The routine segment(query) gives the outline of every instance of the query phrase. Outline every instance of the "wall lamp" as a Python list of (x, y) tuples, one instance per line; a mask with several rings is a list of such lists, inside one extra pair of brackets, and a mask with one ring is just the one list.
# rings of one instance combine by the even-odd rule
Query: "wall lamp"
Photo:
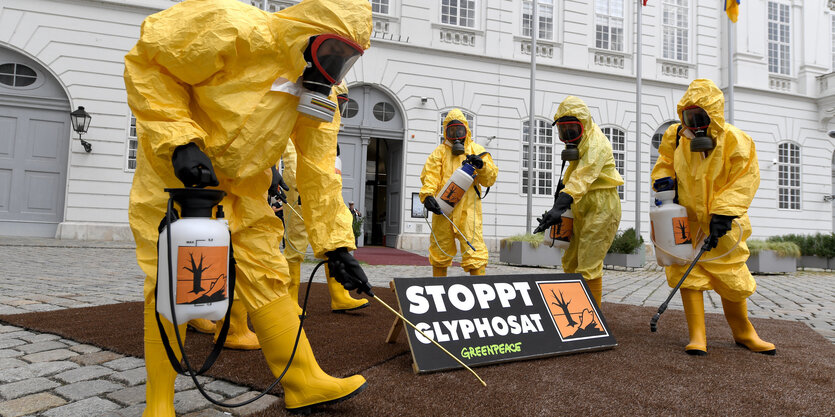
[(835, 195), (824, 195), (823, 200), (825, 202), (829, 202), (835, 199)]
[(87, 132), (91, 121), (91, 116), (85, 111), (83, 106), (79, 106), (78, 109), (70, 113), (71, 122), (73, 130), (79, 134), (79, 139), (84, 149), (88, 154), (93, 149), (91, 144), (81, 138), (82, 134)]

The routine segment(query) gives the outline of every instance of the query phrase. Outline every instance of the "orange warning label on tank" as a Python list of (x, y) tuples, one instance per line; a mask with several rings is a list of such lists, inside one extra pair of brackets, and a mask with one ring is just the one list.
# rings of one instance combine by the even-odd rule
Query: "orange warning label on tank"
[(441, 199), (451, 206), (455, 206), (459, 202), (463, 196), (465, 192), (465, 190), (454, 183), (450, 183), (448, 187), (444, 191), (441, 196)]
[(689, 227), (689, 222), (687, 217), (673, 217), (672, 220), (672, 224), (675, 244), (687, 244), (691, 243), (691, 237)]
[(176, 304), (199, 304), (222, 301), (228, 297), (226, 293), (228, 266), (228, 246), (180, 246), (178, 250), (177, 263), (177, 281)]

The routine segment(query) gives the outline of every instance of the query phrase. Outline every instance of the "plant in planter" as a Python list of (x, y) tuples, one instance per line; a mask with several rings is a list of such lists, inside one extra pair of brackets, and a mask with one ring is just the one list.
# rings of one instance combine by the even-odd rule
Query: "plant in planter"
[(787, 273), (794, 272), (797, 267), (797, 259), (801, 254), (800, 248), (796, 243), (787, 241), (766, 241), (754, 239), (746, 241), (750, 254), (747, 264), (751, 273)]
[(513, 236), (500, 240), (500, 261), (517, 265), (552, 266), (556, 266), (561, 265), (562, 250), (556, 248), (550, 247), (542, 243), (543, 239), (543, 233), (532, 234), (528, 233)]
[(356, 216), (353, 218), (352, 225), (353, 233), (355, 237), (355, 244), (356, 244), (359, 237), (362, 233), (362, 226), (364, 222), (364, 217), (360, 217)]
[(770, 242), (793, 242), (800, 248), (800, 256), (797, 261), (797, 266), (803, 268), (809, 268), (832, 269), (835, 265), (835, 234), (831, 233), (827, 234), (818, 233), (814, 235), (797, 235), (793, 234), (778, 236), (773, 236), (767, 239)]
[(604, 265), (619, 266), (630, 268), (638, 268), (643, 267), (645, 260), (644, 240), (641, 236), (637, 234), (633, 228), (630, 228), (617, 233), (612, 243), (604, 260)]

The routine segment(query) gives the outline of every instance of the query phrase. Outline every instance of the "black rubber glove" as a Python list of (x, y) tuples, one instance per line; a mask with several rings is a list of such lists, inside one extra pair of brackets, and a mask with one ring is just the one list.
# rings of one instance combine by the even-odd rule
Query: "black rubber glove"
[(712, 215), (709, 227), (710, 233), (708, 237), (705, 241), (705, 245), (707, 246), (707, 250), (711, 250), (717, 246), (719, 239), (732, 229), (732, 223), (736, 216), (718, 215), (716, 214)]
[(484, 164), (483, 160), (480, 156), (473, 154), (471, 154), (466, 156), (465, 162), (469, 163), (475, 167), (476, 169), (480, 169), (483, 168)]
[(214, 171), (211, 161), (205, 153), (203, 153), (197, 145), (193, 143), (176, 147), (172, 156), (172, 163), (175, 175), (186, 187), (193, 187), (202, 188), (208, 186), (218, 186), (219, 183)]
[(562, 215), (566, 210), (568, 210), (573, 202), (573, 197), (566, 193), (559, 193), (555, 199), (555, 203), (551, 210), (545, 213), (542, 218), (538, 218), (539, 226), (532, 233), (539, 233), (544, 231), (551, 226), (560, 223)]
[(283, 179), (281, 175), (278, 171), (275, 166), (271, 166), (272, 177), (271, 184), (268, 190), (269, 196), (278, 198), (280, 200), (284, 203), (288, 202), (287, 201), (285, 191), (289, 191), (289, 186), (287, 186)]
[(434, 197), (430, 195), (425, 198), (423, 203), (426, 209), (438, 215), (440, 215), (443, 213), (441, 208), (438, 203)]
[(342, 247), (332, 251), (326, 252), (328, 268), (330, 273), (336, 281), (343, 285), (346, 290), (352, 290), (356, 289), (358, 293), (365, 293), (372, 297), (374, 296), (367, 278), (358, 261), (348, 252), (347, 248)]
[(676, 180), (671, 177), (664, 177), (658, 179), (654, 181), (653, 185), (653, 189), (657, 192), (671, 190), (675, 189), (676, 185)]

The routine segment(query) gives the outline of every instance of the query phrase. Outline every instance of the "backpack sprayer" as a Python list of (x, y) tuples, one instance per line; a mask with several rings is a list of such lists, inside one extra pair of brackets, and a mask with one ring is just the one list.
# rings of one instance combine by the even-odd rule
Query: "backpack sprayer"
[[(543, 243), (550, 247), (556, 247), (565, 250), (569, 247), (573, 231), (573, 214), (570, 208), (562, 214), (560, 222), (550, 227), (543, 237)], [(567, 160), (563, 158), (558, 184), (562, 184), (563, 169)], [(557, 193), (558, 195), (561, 190), (558, 185)]]
[[(685, 207), (675, 203), (677, 190), (656, 191), (655, 203), (650, 209), (651, 231), (651, 240), (656, 250), (656, 259), (659, 266), (666, 266), (691, 264), (651, 320), (650, 325), (651, 332), (657, 332), (657, 323), (661, 315), (667, 308), (668, 304), (697, 263), (715, 260), (726, 256), (738, 246), (742, 239), (743, 232), (741, 224), (735, 220), (734, 221), (740, 231), (737, 241), (728, 251), (721, 255), (709, 259), (701, 260), (702, 255), (707, 251), (707, 243), (703, 244), (698, 252), (694, 256), (687, 212)], [(705, 234), (700, 230), (699, 235), (696, 241), (700, 241)], [(709, 235), (704, 241), (709, 241)]]
[[(166, 188), (170, 196), (167, 205), (167, 212), (160, 226), (160, 238), (158, 242), (158, 256), (157, 283), (155, 287), (156, 319), (168, 359), (176, 372), (191, 377), (201, 395), (215, 405), (232, 408), (247, 405), (262, 397), (279, 383), (291, 365), (297, 348), (306, 315), (307, 293), (294, 345), (285, 369), (269, 387), (254, 398), (235, 404), (224, 403), (211, 398), (198, 381), (196, 377), (210, 369), (220, 353), (228, 333), (235, 283), (235, 263), (230, 232), (220, 202), (226, 193), (221, 190), (194, 188)], [(213, 349), (200, 369), (196, 371), (191, 366), (185, 351), (179, 328), (180, 321), (184, 322), (196, 318), (214, 320), (225, 319)], [(160, 313), (172, 323), (184, 366), (177, 360), (160, 319)], [(179, 220), (172, 204), (176, 201), (180, 207), (183, 216)], [(311, 274), (308, 286), (317, 270), (326, 261), (322, 261), (316, 266)], [(211, 219), (213, 206), (217, 206), (215, 219)], [(190, 271), (191, 277), (180, 275), (183, 270)], [(160, 299), (169, 301), (160, 303)]]

